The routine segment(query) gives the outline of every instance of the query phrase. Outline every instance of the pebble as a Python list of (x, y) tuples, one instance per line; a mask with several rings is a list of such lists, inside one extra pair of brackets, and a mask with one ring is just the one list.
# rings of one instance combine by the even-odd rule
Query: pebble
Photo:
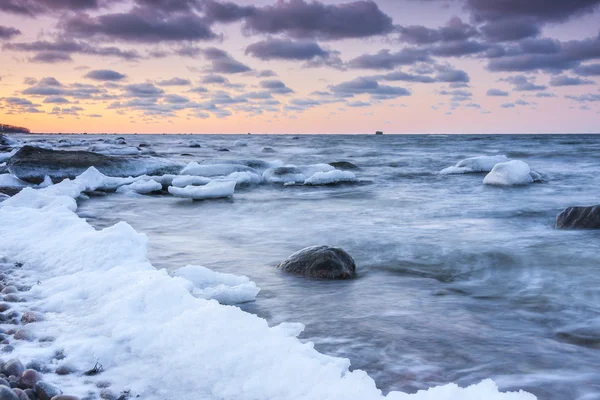
[(56, 369), (55, 373), (58, 375), (67, 375), (71, 373), (75, 372), (75, 369), (67, 364), (63, 364)]
[(18, 388), (14, 388), (13, 391), (16, 394), (18, 399), (21, 400), (30, 400), (30, 397), (22, 390)]
[(118, 396), (113, 392), (109, 389), (103, 389), (100, 393), (100, 398), (106, 400), (117, 400), (118, 398)]
[(67, 395), (57, 395), (59, 396), (55, 396), (50, 400), (80, 400), (79, 397), (75, 396)]
[(29, 341), (33, 340), (34, 336), (29, 332), (23, 329), (18, 329), (16, 333), (14, 334), (14, 338), (18, 340), (22, 340)]
[(14, 351), (14, 347), (10, 345), (7, 345), (2, 348), (2, 352), (7, 353), (12, 353), (10, 352)]
[(21, 299), (17, 296), (13, 294), (9, 294), (5, 296), (4, 296), (3, 300), (7, 302), (11, 302), (12, 303), (21, 301), (19, 300)]
[(10, 377), (11, 376), (16, 376), (14, 377), (20, 376), (25, 370), (25, 368), (21, 362), (17, 359), (11, 359), (6, 362), (2, 367), (1, 372), (5, 375)]
[(38, 381), (41, 381), (43, 378), (41, 374), (37, 371), (32, 369), (26, 369), (21, 375), (19, 380), (19, 384), (20, 388), (25, 389), (33, 389)]
[(30, 323), (42, 321), (44, 320), (44, 316), (42, 314), (35, 312), (28, 311), (23, 314), (21, 318), (21, 322), (24, 324), (28, 324)]
[(41, 373), (48, 372), (47, 368), (40, 362), (38, 361), (32, 361), (28, 363), (27, 363), (25, 367), (28, 369), (34, 370)]
[(9, 382), (5, 379), (4, 378), (0, 378), (0, 386), (9, 386)]
[(40, 381), (35, 384), (35, 392), (40, 399), (41, 400), (50, 400), (54, 397), (62, 394), (61, 390), (55, 386), (43, 381)]
[(0, 386), (0, 400), (19, 400), (19, 399), (15, 393), (8, 387), (4, 386)]

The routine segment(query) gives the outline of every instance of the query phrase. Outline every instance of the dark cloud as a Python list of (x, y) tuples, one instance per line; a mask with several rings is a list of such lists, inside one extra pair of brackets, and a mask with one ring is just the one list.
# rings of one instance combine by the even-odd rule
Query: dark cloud
[(163, 90), (157, 87), (150, 83), (143, 83), (141, 84), (131, 84), (124, 87), (125, 93), (126, 95), (131, 97), (148, 98), (153, 98), (161, 96), (164, 92)]
[(419, 75), (411, 74), (400, 71), (396, 71), (383, 75), (377, 76), (376, 78), (388, 81), (403, 81), (408, 82), (429, 83), (437, 82), (433, 77), (425, 75)]
[(536, 22), (529, 18), (516, 18), (514, 19), (502, 19), (488, 22), (480, 28), (481, 31), (487, 40), (495, 42), (514, 41), (536, 36), (540, 34), (540, 27)]
[(127, 75), (125, 75), (113, 70), (92, 70), (85, 75), (85, 77), (91, 79), (101, 81), (119, 81), (125, 79)]
[(4, 98), (4, 101), (8, 104), (18, 106), (31, 106), (35, 105), (29, 100), (24, 98), (11, 97), (7, 97), (9, 98)]
[(395, 29), (392, 18), (380, 10), (377, 4), (371, 0), (362, 0), (336, 4), (324, 4), (318, 1), (308, 2), (304, 0), (291, 0), (287, 1), (279, 1), (270, 6), (249, 8), (239, 6), (235, 7), (232, 3), (227, 3), (231, 8), (227, 14), (232, 17), (234, 10), (238, 13), (238, 17), (244, 16), (244, 30), (251, 34), (284, 34), (297, 39), (319, 39), (332, 40), (352, 38), (362, 38), (383, 35), (390, 33)]
[(486, 92), (487, 96), (493, 96), (504, 97), (509, 96), (509, 92), (500, 90), (500, 89), (491, 88)]
[(434, 79), (438, 82), (455, 83), (466, 83), (470, 82), (470, 78), (467, 72), (445, 65), (441, 66), (436, 66), (437, 73)]
[(577, 102), (585, 103), (588, 102), (593, 102), (600, 101), (600, 94), (590, 93), (589, 94), (579, 95), (577, 96), (573, 95), (569, 95), (565, 96), (565, 98), (573, 100)]
[(84, 54), (89, 55), (112, 56), (128, 60), (138, 59), (140, 57), (137, 51), (133, 50), (122, 50), (116, 47), (105, 47), (99, 46), (95, 47), (90, 44), (71, 40), (60, 39), (54, 42), (44, 41), (38, 41), (27, 43), (8, 43), (3, 45), (3, 49), (8, 50), (30, 52), (39, 52), (36, 56), (39, 60), (48, 59), (56, 59), (54, 62), (71, 60), (70, 54)]
[(241, 6), (235, 3), (229, 2), (221, 2), (210, 0), (206, 0), (203, 5), (203, 11), (209, 20), (219, 22), (225, 23), (237, 21), (250, 16), (257, 12), (257, 8), (253, 6)]
[(178, 104), (189, 103), (190, 101), (189, 99), (185, 97), (180, 95), (171, 94), (164, 97), (164, 102), (172, 104)]
[(483, 52), (489, 49), (489, 45), (484, 43), (470, 40), (460, 41), (445, 42), (434, 45), (431, 49), (431, 54), (442, 57), (459, 57)]
[(224, 84), (229, 83), (229, 80), (225, 77), (218, 75), (210, 74), (212, 75), (207, 75), (202, 78), (201, 83), (208, 84)]
[(12, 39), (12, 38), (21, 34), (21, 30), (12, 27), (2, 26), (0, 24), (0, 40), (7, 40)]
[(405, 48), (393, 54), (390, 50), (382, 50), (375, 54), (368, 54), (362, 55), (350, 61), (348, 64), (351, 68), (366, 69), (393, 69), (398, 66), (414, 64), (418, 62), (427, 62), (431, 60), (426, 50), (414, 48)]
[(597, 8), (600, 3), (600, 0), (526, 0), (466, 0), (467, 7), (471, 12), (475, 19), (479, 21), (495, 20), (519, 18), (531, 18), (541, 22), (559, 22), (564, 21), (575, 15), (579, 15), (590, 12)]
[(347, 106), (352, 107), (368, 107), (372, 106), (372, 103), (360, 101), (353, 101), (355, 102), (350, 102), (346, 103)]
[(330, 86), (330, 90), (335, 94), (344, 97), (353, 97), (354, 95), (367, 94), (371, 95), (374, 99), (388, 99), (411, 95), (410, 91), (404, 88), (384, 85), (380, 85), (375, 79), (363, 77), (359, 77), (353, 80), (341, 83), (337, 85)]
[(58, 80), (53, 77), (45, 77), (41, 79), (38, 84), (42, 86), (50, 86), (61, 87), (63, 86)]
[(596, 84), (593, 81), (576, 77), (571, 77), (564, 75), (558, 75), (560, 76), (555, 76), (551, 78), (549, 82), (550, 86), (574, 86), (581, 85)]
[(262, 70), (264, 71), (260, 71), (257, 73), (257, 77), (262, 78), (272, 77), (277, 76), (277, 75), (278, 74), (271, 70)]
[(191, 84), (190, 80), (176, 77), (173, 78), (156, 82), (157, 85), (162, 86), (186, 86), (191, 85)]
[(546, 86), (534, 84), (535, 78), (529, 78), (523, 75), (516, 75), (517, 76), (508, 77), (500, 80), (504, 81), (514, 85), (514, 90), (519, 91), (538, 91), (545, 90)]
[(26, 95), (49, 96), (58, 95), (62, 95), (66, 94), (66, 90), (58, 87), (37, 85), (26, 89), (22, 93)]
[(51, 97), (47, 97), (43, 102), (47, 104), (66, 104), (71, 102), (67, 99), (63, 97), (59, 96), (49, 96)]
[(56, 52), (50, 51), (46, 51), (44, 52), (40, 52), (35, 55), (29, 59), (30, 62), (37, 63), (54, 63), (67, 62), (71, 62), (72, 60), (71, 56), (67, 53)]
[(600, 64), (592, 64), (588, 65), (582, 65), (574, 69), (574, 71), (577, 75), (584, 76), (600, 76)]
[[(433, 77), (428, 75), (420, 74), (411, 74), (400, 71), (396, 71), (384, 75), (376, 76), (375, 79), (380, 79), (388, 81), (400, 81), (422, 83), (434, 83), (438, 82), (451, 83), (468, 83), (470, 80), (469, 75), (464, 71), (455, 69), (449, 66), (436, 66), (437, 74)], [(433, 73), (433, 70), (429, 71)]]
[(417, 25), (403, 27), (399, 27), (400, 37), (401, 40), (412, 44), (422, 45), (440, 42), (459, 41), (464, 41), (470, 38), (478, 35), (477, 29), (471, 25), (464, 23), (460, 18), (454, 17), (446, 25), (436, 29), (431, 29), (423, 26)]
[(287, 39), (268, 39), (249, 45), (246, 49), (246, 53), (263, 60), (279, 59), (290, 60), (299, 60), (304, 61), (316, 58), (325, 58), (329, 57), (329, 52), (322, 49), (318, 43), (310, 41), (295, 41)]
[(269, 91), (272, 93), (279, 94), (289, 94), (294, 92), (294, 91), (285, 85), (282, 81), (276, 80), (266, 80), (260, 82), (260, 87)]
[(28, 16), (34, 16), (40, 14), (67, 11), (78, 11), (98, 8), (101, 3), (97, 0), (0, 0), (0, 11)]
[(203, 50), (204, 57), (211, 62), (210, 72), (217, 73), (222, 73), (233, 74), (251, 71), (251, 68), (231, 57), (227, 52), (217, 48), (211, 47)]
[(536, 93), (535, 97), (540, 98), (550, 98), (555, 97), (557, 96), (553, 94), (548, 92), (538, 92), (540, 93)]
[(444, 96), (451, 96), (451, 100), (455, 102), (459, 102), (463, 101), (468, 100), (472, 97), (472, 93), (468, 91), (456, 89), (457, 90), (446, 91), (448, 90), (442, 90), (438, 93)]
[(152, 8), (135, 8), (129, 12), (108, 14), (93, 17), (85, 13), (78, 14), (65, 20), (61, 25), (65, 33), (70, 36), (82, 38), (88, 38), (97, 37), (109, 40), (117, 40), (131, 42), (152, 43), (170, 41), (189, 41), (208, 40), (216, 38), (216, 34), (212, 31), (206, 20), (193, 13), (162, 13)]
[(515, 104), (513, 103), (505, 103), (500, 106), (500, 107), (505, 108), (515, 108)]

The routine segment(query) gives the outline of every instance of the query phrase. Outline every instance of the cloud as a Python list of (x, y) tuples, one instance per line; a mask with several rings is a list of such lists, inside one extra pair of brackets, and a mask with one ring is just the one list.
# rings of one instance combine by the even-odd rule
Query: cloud
[(8, 104), (18, 106), (33, 106), (34, 104), (29, 100), (24, 98), (12, 97), (7, 97), (9, 98), (4, 98), (4, 101)]
[(515, 104), (513, 103), (505, 103), (500, 106), (500, 107), (505, 108), (515, 108)]
[(12, 39), (12, 38), (21, 34), (21, 30), (12, 27), (2, 26), (0, 24), (0, 40), (7, 40)]
[(400, 33), (400, 39), (405, 42), (418, 45), (430, 44), (439, 42), (462, 41), (478, 35), (477, 29), (471, 25), (464, 23), (460, 18), (454, 17), (446, 25), (436, 29), (432, 29), (419, 25), (415, 25), (403, 27), (399, 27), (398, 30)]
[(411, 95), (410, 91), (404, 88), (384, 85), (380, 85), (375, 79), (363, 77), (358, 77), (358, 78), (335, 85), (330, 86), (330, 90), (336, 95), (344, 97), (353, 97), (354, 95), (367, 94), (371, 95), (374, 99), (388, 99)]
[(583, 65), (578, 67), (574, 69), (574, 71), (577, 75), (584, 76), (600, 76), (600, 64), (590, 64), (588, 65)]
[(141, 58), (136, 50), (122, 50), (113, 46), (109, 47), (95, 46), (84, 42), (60, 39), (54, 42), (46, 41), (38, 41), (27, 43), (8, 43), (3, 45), (3, 49), (7, 50), (29, 52), (39, 52), (34, 58), (41, 60), (54, 58), (55, 60), (70, 61), (70, 54), (77, 54), (106, 56), (111, 56), (128, 60), (133, 60)]
[(566, 95), (565, 98), (573, 100), (577, 102), (583, 102), (581, 103), (589, 102), (593, 102), (600, 101), (600, 94), (590, 93), (589, 94), (579, 95), (578, 96), (572, 95)]
[(438, 93), (444, 96), (451, 96), (451, 100), (455, 102), (459, 102), (463, 101), (468, 100), (472, 97), (472, 93), (468, 91), (456, 89), (457, 90), (446, 91), (448, 90), (442, 90)]
[(101, 81), (119, 81), (125, 79), (126, 75), (120, 73), (113, 70), (92, 70), (85, 75), (85, 77), (91, 79)]
[(483, 52), (489, 49), (489, 45), (480, 42), (469, 40), (464, 41), (459, 41), (445, 42), (435, 45), (431, 49), (431, 54), (442, 57), (459, 57)]
[(251, 68), (236, 60), (223, 50), (213, 47), (203, 50), (204, 57), (211, 62), (210, 72), (217, 73), (222, 73), (233, 74), (251, 71)]
[(600, 3), (600, 0), (554, 0), (550, 1), (544, 0), (504, 0), (500, 1), (496, 0), (467, 0), (466, 3), (468, 9), (477, 21), (483, 21), (507, 19), (520, 18), (529, 18), (534, 19), (539, 22), (563, 22), (574, 16), (594, 11)]
[(126, 97), (127, 96), (133, 97), (148, 98), (153, 98), (161, 96), (164, 92), (163, 90), (157, 87), (150, 83), (143, 83), (141, 84), (131, 84), (124, 87)]
[(178, 104), (189, 103), (190, 101), (189, 99), (183, 96), (172, 94), (171, 94), (164, 97), (164, 101), (167, 103), (174, 104)]
[(519, 91), (539, 91), (544, 90), (548, 87), (542, 85), (538, 85), (534, 83), (535, 78), (529, 78), (523, 75), (514, 76), (502, 79), (501, 80), (509, 83), (514, 85), (514, 90)]
[(49, 96), (51, 97), (47, 97), (44, 101), (44, 103), (49, 104), (66, 104), (71, 102), (67, 99), (63, 97), (59, 96)]
[(502, 19), (488, 22), (480, 28), (485, 38), (490, 41), (495, 42), (514, 41), (537, 36), (540, 34), (540, 26), (529, 18), (516, 18), (514, 19)]
[(264, 71), (259, 71), (256, 76), (260, 78), (274, 77), (278, 74), (271, 70), (262, 70)]
[(304, 61), (316, 58), (325, 58), (329, 56), (329, 53), (321, 48), (318, 43), (309, 41), (295, 41), (287, 39), (268, 39), (249, 45), (246, 49), (246, 53), (263, 60), (281, 59), (288, 60), (300, 60)]
[(156, 82), (157, 86), (186, 86), (191, 85), (191, 84), (190, 80), (176, 77), (173, 78)]
[(551, 78), (550, 83), (549, 81), (550, 86), (575, 86), (579, 85), (596, 84), (593, 81), (576, 77), (571, 77), (563, 75), (559, 75)]
[(500, 89), (491, 88), (486, 92), (487, 96), (498, 97), (504, 97), (509, 96), (509, 92), (500, 90)]
[(38, 52), (35, 56), (29, 58), (29, 62), (36, 63), (48, 63), (52, 64), (54, 63), (69, 62), (73, 61), (70, 55), (66, 53), (56, 52), (50, 51)]
[(346, 103), (347, 106), (352, 107), (370, 107), (372, 104), (368, 102), (356, 101), (352, 102), (350, 102)]
[(164, 13), (154, 8), (148, 7), (143, 8), (137, 7), (126, 13), (116, 13), (93, 16), (83, 13), (78, 14), (67, 19), (60, 26), (67, 35), (80, 38), (101, 38), (107, 40), (116, 40), (128, 42), (145, 43), (209, 40), (216, 38), (216, 34), (212, 30), (205, 19), (193, 13)]
[(272, 93), (279, 94), (287, 94), (294, 93), (294, 91), (285, 85), (282, 81), (276, 80), (265, 80), (260, 82), (260, 87), (264, 89), (268, 90)]
[(391, 51), (386, 49), (374, 54), (364, 54), (350, 61), (348, 64), (351, 68), (364, 69), (393, 69), (398, 66), (414, 64), (418, 62), (427, 62), (431, 60), (425, 49), (405, 48), (393, 54)]
[(44, 86), (50, 86), (61, 87), (63, 86), (58, 80), (53, 77), (43, 77), (38, 83), (39, 85)]
[(0, 3), (0, 11), (27, 16), (34, 16), (39, 14), (60, 12), (65, 11), (78, 11), (98, 8), (99, 4), (98, 0), (14, 0), (2, 0)]

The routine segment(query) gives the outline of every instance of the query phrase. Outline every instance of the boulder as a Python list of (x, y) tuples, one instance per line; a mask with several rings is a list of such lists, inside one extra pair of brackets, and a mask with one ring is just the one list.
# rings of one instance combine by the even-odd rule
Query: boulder
[(21, 376), (21, 375), (25, 370), (25, 368), (21, 362), (17, 359), (11, 359), (6, 362), (2, 367), (1, 372), (6, 376)]
[(19, 380), (19, 384), (20, 388), (25, 389), (33, 389), (38, 381), (41, 381), (43, 378), (41, 374), (37, 371), (32, 369), (26, 369), (21, 375)]
[(326, 246), (312, 246), (294, 253), (285, 260), (280, 263), (277, 267), (285, 272), (310, 277), (322, 279), (351, 279), (355, 277), (356, 273), (356, 268), (355, 263), (351, 256), (341, 248)]
[(23, 188), (15, 187), (0, 187), (0, 194), (3, 194), (8, 196), (11, 197), (15, 195), (20, 192)]
[(360, 169), (359, 167), (352, 163), (344, 161), (339, 161), (335, 162), (332, 162), (328, 164), (337, 169), (344, 170), (351, 170)]
[(600, 205), (584, 207), (568, 207), (559, 214), (556, 219), (556, 228), (561, 229), (600, 229)]

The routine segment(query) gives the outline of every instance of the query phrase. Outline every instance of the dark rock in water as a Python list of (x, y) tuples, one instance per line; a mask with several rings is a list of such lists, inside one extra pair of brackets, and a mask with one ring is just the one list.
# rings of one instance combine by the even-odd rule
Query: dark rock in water
[(25, 370), (25, 368), (21, 362), (17, 359), (13, 359), (9, 360), (5, 363), (4, 364), (1, 369), (1, 373), (5, 375), (6, 376), (21, 376), (21, 375)]
[(23, 372), (20, 377), (19, 382), (19, 387), (23, 389), (33, 389), (35, 386), (35, 384), (43, 379), (43, 376), (38, 372), (32, 369), (28, 369)]
[(193, 156), (193, 154), (189, 153), (182, 153), (181, 156)]
[(20, 192), (23, 188), (11, 187), (0, 187), (0, 194), (4, 194), (9, 196), (11, 197), (15, 195)]
[(42, 373), (47, 372), (48, 372), (48, 370), (41, 362), (37, 361), (32, 361), (26, 364), (26, 369), (31, 369)]
[(294, 136), (293, 138), (292, 136), (292, 140), (297, 140), (301, 139), (297, 136)]
[(584, 207), (569, 207), (562, 211), (556, 218), (556, 228), (561, 229), (600, 229), (600, 205)]
[(342, 249), (328, 246), (313, 246), (301, 250), (293, 254), (287, 259), (281, 262), (277, 267), (285, 272), (316, 278), (325, 279), (351, 279), (355, 277), (355, 263), (351, 256)]
[(118, 177), (147, 174), (152, 175), (159, 175), (167, 173), (178, 173), (181, 168), (177, 166), (163, 162), (150, 166), (145, 163), (150, 158), (138, 157), (115, 157), (84, 151), (70, 151), (45, 149), (29, 146), (24, 146), (8, 162), (9, 171), (18, 178), (33, 183), (41, 183), (47, 174), (55, 180), (61, 180), (67, 178), (74, 178), (93, 166), (106, 175)]
[(291, 174), (302, 174), (301, 170), (295, 167), (279, 167), (271, 169), (272, 172), (271, 172), (273, 176), (283, 176)]
[(193, 141), (189, 143), (188, 147), (193, 148), (200, 148), (202, 147), (200, 143)]
[(18, 293), (18, 289), (14, 286), (6, 286), (0, 293), (5, 294), (7, 294)]
[(374, 134), (379, 135), (383, 135), (383, 132), (381, 131), (376, 131), (376, 133)]
[(262, 149), (262, 152), (265, 153), (275, 153), (275, 150), (269, 147), (266, 147)]
[(72, 373), (76, 370), (72, 367), (66, 364), (63, 364), (56, 369), (55, 373), (58, 375), (67, 375)]
[(0, 386), (0, 400), (19, 400), (19, 397), (8, 387), (4, 386)]
[(222, 152), (229, 152), (230, 150), (226, 148), (219, 148), (221, 149), (217, 149), (217, 151)]
[(40, 399), (41, 400), (50, 400), (54, 397), (62, 394), (61, 390), (55, 386), (43, 381), (40, 381), (35, 384), (35, 389), (34, 387), (35, 392)]
[(344, 161), (339, 161), (335, 162), (328, 163), (330, 164), (328, 165), (332, 166), (337, 169), (344, 170), (351, 170), (360, 169), (359, 167), (352, 163)]

